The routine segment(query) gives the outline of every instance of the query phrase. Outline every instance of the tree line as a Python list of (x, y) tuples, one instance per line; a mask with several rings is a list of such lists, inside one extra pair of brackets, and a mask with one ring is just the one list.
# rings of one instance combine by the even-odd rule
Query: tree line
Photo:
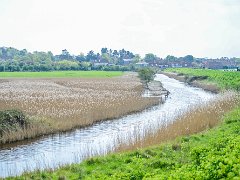
[(179, 64), (184, 66), (189, 65), (193, 67), (200, 67), (202, 62), (207, 60), (203, 58), (196, 58), (191, 55), (187, 55), (183, 57), (177, 57), (170, 55), (164, 58), (161, 58), (152, 53), (148, 53), (142, 58), (140, 55), (124, 49), (118, 50), (113, 50), (105, 47), (100, 49), (102, 50), (96, 53), (91, 49), (87, 54), (81, 53), (77, 55), (73, 55), (69, 53), (66, 49), (62, 50), (62, 53), (58, 55), (53, 55), (52, 51), (44, 52), (35, 51), (33, 52), (28, 52), (26, 49), (20, 50), (10, 47), (0, 47), (0, 71), (6, 71), (10, 72), (17, 71), (43, 71), (66, 70), (91, 70), (122, 71), (135, 70), (138, 68), (137, 64), (143, 62), (147, 63), (148, 66), (159, 67), (159, 65), (164, 65)]
[[(100, 53), (96, 53), (91, 50), (85, 56), (82, 52), (78, 55), (71, 55), (66, 49), (61, 51), (63, 52), (58, 55), (53, 55), (52, 51), (45, 52), (41, 52), (35, 51), (31, 53), (26, 50), (27, 49), (20, 50), (10, 47), (0, 47), (0, 71), (41, 71), (64, 70), (87, 70), (94, 69), (99, 70), (97, 69), (106, 70), (130, 70), (129, 68), (123, 67), (123, 59), (133, 59), (139, 55), (135, 55), (131, 52), (124, 49), (118, 50), (114, 50), (106, 48), (102, 48)], [(93, 67), (94, 63), (102, 63), (105, 62), (111, 65), (110, 67), (101, 67), (103, 66)]]

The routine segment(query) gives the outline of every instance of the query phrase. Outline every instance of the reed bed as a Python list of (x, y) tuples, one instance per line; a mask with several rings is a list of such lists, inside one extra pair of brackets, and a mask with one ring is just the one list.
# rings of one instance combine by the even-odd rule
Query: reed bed
[(111, 78), (84, 79), (74, 78), (63, 78), (41, 79), (5, 79), (0, 82), (0, 110), (13, 109), (18, 109), (27, 114), (30, 120), (30, 125), (25, 129), (19, 129), (19, 130), (6, 133), (0, 138), (0, 143), (10, 142), (52, 133), (66, 131), (78, 127), (87, 126), (99, 121), (116, 118), (127, 114), (142, 110), (146, 108), (159, 103), (159, 98), (149, 97), (142, 97), (143, 88), (141, 83), (136, 76), (130, 75), (126, 76)]
[[(228, 91), (230, 92), (225, 92), (217, 95), (215, 99), (207, 103), (203, 104), (193, 107), (189, 107), (188, 112), (184, 113), (179, 112), (179, 116), (174, 120), (170, 122), (170, 123), (166, 121), (163, 125), (158, 125), (161, 127), (156, 131), (151, 129), (147, 129), (142, 136), (139, 132), (141, 131), (137, 130), (134, 134), (134, 136), (130, 139), (128, 143), (122, 142), (118, 142), (119, 146), (117, 149), (118, 152), (123, 151), (134, 150), (139, 148), (148, 147), (153, 145), (157, 145), (167, 141), (172, 140), (178, 137), (186, 136), (201, 132), (208, 129), (212, 128), (221, 122), (225, 114), (231, 110), (235, 107), (240, 104), (239, 94), (232, 92)], [(164, 119), (161, 120), (164, 121)]]

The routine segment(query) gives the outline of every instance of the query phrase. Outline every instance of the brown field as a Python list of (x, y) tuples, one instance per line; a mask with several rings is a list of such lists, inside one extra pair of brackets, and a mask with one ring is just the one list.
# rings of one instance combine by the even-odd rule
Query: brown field
[(159, 99), (142, 97), (143, 88), (142, 85), (136, 76), (128, 74), (121, 77), (109, 78), (85, 79), (75, 78), (27, 79), (8, 79), (0, 80), (0, 110), (13, 109), (19, 109), (29, 116), (31, 123), (27, 129), (21, 129), (18, 131), (5, 133), (0, 140), (0, 144), (3, 143), (35, 137), (45, 134), (70, 130), (77, 127), (81, 127), (90, 125), (98, 121), (115, 118), (134, 112), (139, 111), (151, 106), (159, 103)]

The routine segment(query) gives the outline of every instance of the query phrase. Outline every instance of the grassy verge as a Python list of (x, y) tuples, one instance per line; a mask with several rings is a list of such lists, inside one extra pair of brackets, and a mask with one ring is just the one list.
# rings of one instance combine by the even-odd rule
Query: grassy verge
[(14, 179), (219, 179), (224, 178), (235, 179), (239, 179), (240, 175), (240, 107), (236, 108), (225, 116), (223, 123), (219, 126), (206, 132), (196, 135), (181, 137), (172, 142), (158, 146), (130, 152), (126, 153), (116, 154), (109, 155), (105, 157), (98, 157), (89, 159), (80, 164), (70, 165), (54, 171), (48, 171), (28, 173)]
[(112, 77), (119, 76), (123, 75), (123, 72), (115, 71), (54, 71), (50, 72), (0, 72), (0, 78), (49, 78), (60, 77), (58, 78), (71, 77), (87, 78), (108, 77)]
[(216, 83), (220, 88), (221, 89), (229, 89), (240, 90), (240, 73), (238, 72), (230, 72), (218, 70), (199, 69), (181, 68), (170, 68), (164, 71), (169, 72), (174, 72), (181, 76), (184, 75), (186, 81), (203, 80), (209, 82)]

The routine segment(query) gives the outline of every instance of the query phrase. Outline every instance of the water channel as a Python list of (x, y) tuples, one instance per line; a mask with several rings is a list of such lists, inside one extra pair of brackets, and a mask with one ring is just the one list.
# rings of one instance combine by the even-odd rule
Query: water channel
[(0, 148), (0, 177), (4, 177), (21, 174), (25, 171), (31, 171), (35, 169), (55, 168), (61, 165), (80, 162), (88, 157), (99, 155), (104, 155), (115, 150), (119, 142), (129, 143), (134, 142), (134, 139), (138, 133), (138, 139), (144, 138), (145, 133), (150, 131), (153, 132), (158, 130), (162, 125), (174, 121), (178, 115), (187, 111), (189, 107), (204, 103), (209, 101), (216, 95), (206, 92), (201, 89), (188, 86), (183, 83), (168, 77), (164, 75), (158, 74), (155, 79), (161, 81), (165, 88), (171, 92), (164, 104), (160, 104), (146, 110), (117, 119), (107, 121), (96, 124), (90, 127), (79, 129), (69, 132), (48, 136), (29, 142), (22, 143), (14, 146)]

